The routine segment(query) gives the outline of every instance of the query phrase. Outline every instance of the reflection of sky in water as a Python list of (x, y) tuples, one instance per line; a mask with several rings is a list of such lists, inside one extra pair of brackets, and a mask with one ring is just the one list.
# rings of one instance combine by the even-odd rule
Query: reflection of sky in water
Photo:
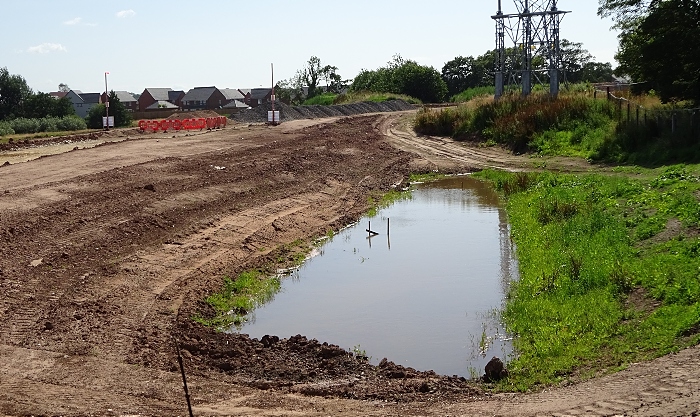
[[(241, 331), (259, 339), (266, 334), (287, 337), (298, 334), (339, 345), (347, 349), (360, 345), (376, 363), (384, 357), (397, 363), (421, 370), (433, 369), (440, 374), (470, 376), (469, 368), (474, 367), (481, 371), (491, 357), (510, 354), (509, 344), (496, 339), (484, 355), (477, 354), (483, 331), (492, 339), (498, 332), (503, 339), (503, 332), (493, 312), (500, 307), (509, 281), (517, 274), (504, 213), (499, 207), (497, 195), (484, 184), (468, 177), (457, 177), (435, 183), (418, 186), (411, 200), (398, 202), (371, 219), (363, 219), (355, 226), (343, 231), (321, 249), (322, 255), (312, 259), (294, 276), (283, 280), (283, 289), (273, 302), (255, 311), (253, 320)], [(369, 222), (379, 235), (368, 240), (365, 230)], [(391, 225), (390, 240), (386, 232), (388, 217)]]

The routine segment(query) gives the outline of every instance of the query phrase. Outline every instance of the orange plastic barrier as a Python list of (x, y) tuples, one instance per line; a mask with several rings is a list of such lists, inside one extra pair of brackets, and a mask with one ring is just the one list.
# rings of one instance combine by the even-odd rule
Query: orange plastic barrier
[(171, 129), (178, 131), (181, 130), (189, 130), (218, 129), (227, 126), (227, 119), (224, 115), (219, 117), (205, 118), (172, 119), (154, 120), (141, 120), (138, 122), (138, 126), (141, 131), (151, 130), (154, 132), (161, 131), (166, 132)]

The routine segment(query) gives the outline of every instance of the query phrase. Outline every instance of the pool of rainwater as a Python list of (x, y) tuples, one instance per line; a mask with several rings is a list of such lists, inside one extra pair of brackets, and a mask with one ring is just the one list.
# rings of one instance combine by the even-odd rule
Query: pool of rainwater
[[(500, 313), (509, 284), (517, 278), (518, 270), (506, 216), (497, 195), (488, 184), (467, 176), (458, 176), (434, 182), (414, 185), (410, 199), (399, 201), (337, 234), (318, 248), (317, 255), (282, 280), (282, 289), (271, 302), (256, 309), (240, 329), (231, 328), (259, 339), (266, 334), (287, 337), (299, 334), (338, 345), (346, 349), (365, 352), (375, 364), (385, 357), (398, 364), (420, 370), (432, 370), (443, 375), (457, 375), (469, 378), (481, 375), (486, 364), (494, 355), (506, 361), (512, 354), (512, 344), (500, 321)], [(369, 238), (368, 227), (379, 234)]]

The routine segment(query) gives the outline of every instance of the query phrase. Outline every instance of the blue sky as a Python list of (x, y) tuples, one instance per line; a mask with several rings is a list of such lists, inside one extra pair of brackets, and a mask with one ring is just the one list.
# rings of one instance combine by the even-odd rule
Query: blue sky
[[(314, 54), (325, 64), (336, 65), (344, 78), (353, 78), (362, 69), (377, 69), (397, 54), (441, 70), (443, 64), (457, 56), (481, 55), (495, 46), (495, 25), (490, 16), (496, 13), (497, 0), (375, 0), (333, 1), (307, 0), (149, 1), (3, 0), (3, 35), (0, 39), (0, 67), (7, 67), (10, 73), (22, 75), (34, 91), (55, 91), (60, 82), (85, 92), (104, 91), (104, 73), (108, 71), (109, 88), (140, 93), (147, 87), (167, 87), (186, 90), (196, 86), (216, 86), (222, 88), (251, 88), (271, 85), (270, 63), (275, 63), (275, 79), (288, 79)], [(562, 22), (562, 37), (583, 44), (600, 62), (612, 62), (617, 46), (617, 34), (609, 29), (613, 22), (596, 16), (597, 0), (559, 0), (559, 9), (573, 11)], [(513, 0), (502, 0), (505, 12), (516, 12)]]

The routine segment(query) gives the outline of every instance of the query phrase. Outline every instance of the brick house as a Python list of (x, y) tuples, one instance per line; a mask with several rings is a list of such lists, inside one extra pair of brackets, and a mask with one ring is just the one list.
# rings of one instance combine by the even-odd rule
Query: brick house
[(186, 111), (203, 110), (211, 110), (218, 109), (229, 103), (230, 100), (216, 87), (197, 87), (188, 91), (182, 99), (182, 109)]
[(153, 109), (153, 105), (159, 102), (168, 102), (179, 108), (181, 107), (181, 101), (185, 94), (184, 91), (178, 90), (174, 90), (170, 88), (146, 88), (138, 99), (138, 109), (144, 110)]
[[(138, 104), (139, 104), (137, 100), (133, 97), (133, 95), (128, 92), (124, 91), (115, 91), (115, 93), (120, 102), (124, 105), (127, 111), (134, 112), (139, 110)], [(102, 93), (100, 97), (100, 103), (106, 103), (106, 94)]]

